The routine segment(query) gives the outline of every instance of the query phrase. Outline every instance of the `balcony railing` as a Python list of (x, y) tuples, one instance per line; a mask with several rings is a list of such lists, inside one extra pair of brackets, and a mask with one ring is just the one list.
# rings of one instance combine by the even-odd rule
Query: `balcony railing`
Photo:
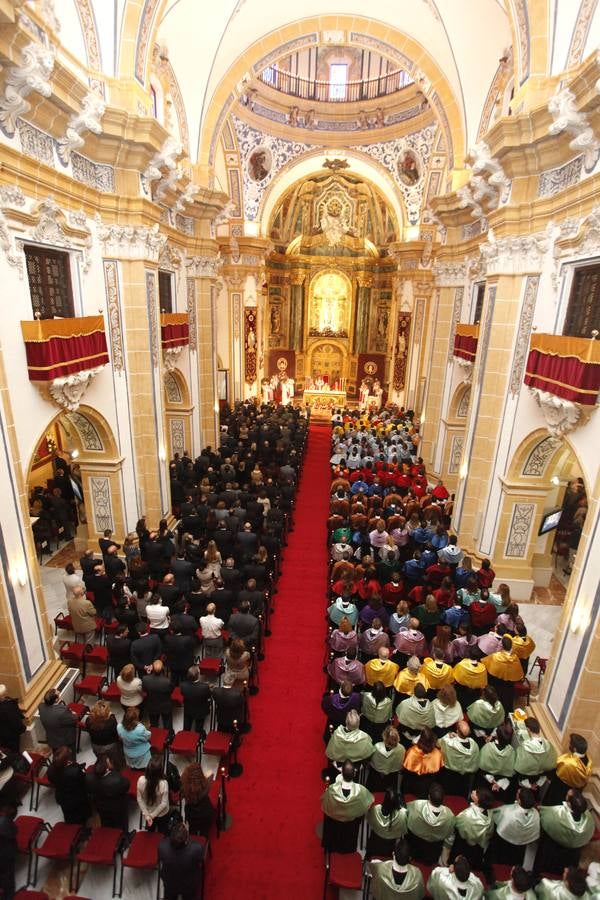
[(304, 78), (273, 66), (265, 69), (259, 76), (260, 80), (269, 87), (296, 98), (318, 102), (350, 102), (371, 101), (397, 92), (414, 83), (409, 73), (402, 69), (369, 79), (340, 83)]
[(567, 401), (585, 406), (592, 406), (596, 404), (600, 387), (600, 342), (593, 339), (581, 338), (549, 334), (533, 334), (523, 382), (534, 391), (541, 391)]
[(65, 378), (85, 371), (96, 370), (109, 362), (103, 315), (63, 319), (43, 319), (32, 321), (21, 321), (21, 328), (26, 350), (29, 379), (35, 382), (51, 382), (58, 378)]

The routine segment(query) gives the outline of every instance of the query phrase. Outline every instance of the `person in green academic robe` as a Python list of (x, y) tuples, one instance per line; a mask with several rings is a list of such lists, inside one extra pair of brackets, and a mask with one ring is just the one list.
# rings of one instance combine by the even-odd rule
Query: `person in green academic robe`
[(346, 724), (338, 726), (333, 733), (328, 743), (326, 750), (327, 757), (333, 761), (343, 762), (347, 760), (354, 763), (369, 759), (374, 751), (371, 737), (360, 729), (360, 715), (354, 710), (350, 710), (346, 717)]
[(466, 720), (461, 720), (457, 725), (455, 730), (444, 735), (439, 741), (439, 746), (443, 757), (444, 767), (440, 773), (440, 782), (448, 794), (464, 796), (468, 797), (474, 774), (479, 770), (479, 746), (471, 736), (471, 729)]
[(396, 708), (396, 715), (400, 724), (401, 740), (405, 747), (409, 747), (415, 738), (420, 734), (424, 727), (434, 728), (435, 724), (435, 717), (431, 701), (427, 699), (425, 687), (418, 682), (415, 686), (413, 695), (400, 702)]
[(394, 726), (388, 725), (384, 731), (381, 740), (376, 743), (369, 764), (369, 772), (367, 780), (367, 787), (373, 791), (380, 791), (390, 787), (396, 787), (406, 751), (400, 742), (399, 733)]
[(535, 888), (535, 894), (538, 900), (591, 900), (591, 898), (598, 895), (589, 891), (587, 887), (586, 878), (586, 874), (583, 870), (572, 867), (564, 871), (563, 881), (560, 881), (543, 878)]
[(519, 783), (527, 787), (542, 786), (545, 782), (547, 773), (553, 772), (556, 766), (557, 754), (552, 744), (542, 736), (538, 720), (533, 717), (529, 717), (522, 721), (514, 719), (514, 732), (517, 742), (515, 757), (515, 770), (519, 778)]
[(511, 877), (510, 881), (497, 883), (493, 889), (487, 891), (485, 895), (486, 900), (536, 900), (536, 896), (532, 886), (532, 874), (520, 866), (514, 866), (511, 872)]
[(450, 849), (454, 832), (454, 825), (455, 817), (451, 810), (443, 804), (444, 795), (443, 790), (439, 784), (435, 783), (430, 786), (428, 799), (417, 799), (407, 804), (407, 821), (409, 833), (409, 842), (412, 854), (421, 862), (430, 865), (437, 863), (443, 848)]
[(481, 746), (487, 737), (494, 732), (496, 728), (505, 721), (505, 711), (498, 698), (495, 688), (489, 685), (483, 689), (481, 697), (467, 708), (467, 715), (473, 729), (473, 735)]
[(369, 834), (366, 847), (366, 858), (387, 857), (393, 853), (396, 843), (400, 838), (404, 838), (407, 832), (407, 810), (401, 796), (393, 789), (388, 789), (385, 794), (383, 802), (374, 804), (367, 813), (367, 822), (369, 826)]
[(392, 699), (387, 694), (385, 686), (382, 681), (377, 681), (370, 690), (365, 690), (362, 695), (361, 722), (363, 730), (375, 741), (380, 740), (382, 734), (392, 715)]
[(369, 872), (372, 877), (371, 894), (374, 900), (422, 900), (425, 894), (425, 888), (421, 871), (416, 866), (409, 864), (410, 852), (408, 843), (404, 839), (397, 842), (392, 859), (384, 861), (378, 860), (371, 860), (369, 864)]
[(588, 844), (595, 830), (595, 824), (586, 800), (578, 789), (570, 789), (564, 802), (559, 806), (543, 806), (539, 809), (542, 832), (535, 863), (535, 871), (559, 874), (568, 866), (578, 866), (582, 848)]
[(347, 761), (342, 768), (342, 772), (333, 783), (328, 786), (321, 798), (321, 806), (324, 816), (322, 843), (323, 848), (330, 852), (351, 853), (356, 850), (359, 829), (363, 818), (374, 801), (373, 795), (362, 785), (354, 781), (355, 771), (353, 764)]
[(479, 763), (480, 771), (476, 781), (477, 786), (483, 784), (491, 788), (496, 798), (506, 802), (514, 797), (515, 774), (514, 769), (515, 752), (512, 746), (512, 730), (509, 725), (503, 724), (497, 728), (495, 736), (486, 742), (480, 750)]
[(484, 893), (484, 886), (480, 879), (472, 872), (468, 860), (463, 856), (458, 856), (450, 867), (438, 866), (432, 872), (428, 881), (427, 890), (434, 900), (480, 900)]
[(494, 824), (492, 810), (494, 801), (491, 791), (484, 787), (471, 791), (471, 802), (468, 808), (457, 814), (455, 821), (455, 836), (450, 858), (452, 860), (461, 855), (465, 856), (473, 869), (484, 872), (489, 878), (491, 866), (487, 858), (487, 852), (494, 830)]
[(540, 835), (540, 818), (539, 813), (535, 807), (535, 798), (533, 792), (526, 788), (520, 788), (517, 794), (516, 802), (496, 808), (493, 813), (495, 831), (490, 848), (490, 857), (495, 863), (522, 865), (528, 845), (538, 840)]

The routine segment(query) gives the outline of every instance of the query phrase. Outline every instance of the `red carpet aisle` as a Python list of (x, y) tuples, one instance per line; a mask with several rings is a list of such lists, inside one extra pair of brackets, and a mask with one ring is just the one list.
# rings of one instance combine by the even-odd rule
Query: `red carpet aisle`
[(322, 737), (323, 721), (320, 704), (323, 689), (324, 627), (323, 622), (328, 558), (324, 525), (328, 516), (330, 428), (312, 425), (294, 516), (294, 531), (290, 533), (276, 596), (276, 612), (271, 620), (272, 636), (266, 640), (266, 658), (260, 665), (260, 693), (250, 700), (252, 730), (244, 739), (239, 756), (244, 768), (243, 776), (228, 783), (228, 808), (234, 820), (232, 829), (213, 841), (213, 858), (207, 862), (206, 900), (266, 900), (315, 899), (321, 897), (323, 873), (322, 852), (314, 830), (320, 816), (319, 798), (323, 788), (320, 776), (324, 758)]

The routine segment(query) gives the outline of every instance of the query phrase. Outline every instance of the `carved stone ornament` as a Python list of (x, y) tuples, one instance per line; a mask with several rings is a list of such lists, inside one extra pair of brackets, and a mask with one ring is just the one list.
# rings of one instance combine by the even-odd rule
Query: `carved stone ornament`
[[(560, 398), (539, 389), (530, 387), (529, 389), (539, 406), (549, 432), (556, 437), (561, 437), (575, 429), (581, 422), (583, 410), (580, 404)], [(584, 412), (583, 417), (587, 418)]]
[(73, 411), (77, 410), (87, 389), (97, 374), (103, 370), (104, 366), (100, 366), (92, 369), (86, 370), (67, 376), (55, 379), (47, 386), (49, 394), (59, 407), (66, 410)]
[(188, 263), (188, 267), (191, 274), (201, 277), (217, 278), (220, 272), (222, 262), (220, 254), (212, 256), (196, 256), (190, 259)]
[(52, 92), (51, 84), (49, 79), (54, 67), (55, 59), (55, 52), (37, 43), (32, 42), (23, 48), (21, 65), (14, 65), (10, 67), (6, 76), (4, 92), (0, 100), (0, 124), (11, 138), (15, 132), (18, 117), (26, 114), (32, 106), (25, 98), (32, 92), (36, 92), (45, 97), (50, 97)]
[(150, 227), (140, 226), (103, 225), (99, 223), (98, 236), (104, 247), (104, 255), (110, 257), (132, 259), (145, 259), (153, 261), (157, 261), (167, 239), (166, 236), (160, 234), (158, 224), (156, 223)]
[(471, 382), (473, 373), (473, 362), (465, 359), (461, 357), (453, 357), (455, 363), (459, 366), (462, 371), (462, 381), (467, 384)]
[(175, 369), (179, 358), (183, 349), (183, 345), (169, 348), (164, 351), (164, 364), (167, 371), (172, 373)]
[(160, 151), (153, 156), (142, 175), (142, 181), (145, 190), (149, 193), (152, 185), (155, 181), (159, 181), (163, 176), (163, 170), (167, 170), (171, 173), (177, 170), (177, 160), (182, 152), (182, 146), (180, 142), (171, 136), (165, 140)]
[(193, 203), (194, 198), (200, 189), (198, 186), (191, 182), (186, 187), (179, 197), (173, 208), (176, 213), (182, 213), (186, 205)]
[(574, 136), (569, 145), (571, 149), (577, 153), (583, 152), (585, 168), (589, 171), (595, 164), (600, 147), (600, 143), (589, 124), (587, 115), (578, 111), (576, 107), (576, 98), (570, 89), (564, 88), (551, 97), (548, 103), (548, 110), (552, 116), (553, 121), (548, 130), (549, 135), (557, 135), (565, 131)]
[(550, 232), (497, 239), (490, 229), (487, 242), (483, 243), (480, 248), (487, 267), (487, 275), (498, 274), (519, 274), (527, 272), (539, 273), (542, 268), (543, 258), (550, 245)]
[(63, 163), (68, 164), (73, 150), (79, 150), (85, 143), (82, 133), (90, 130), (93, 134), (100, 135), (102, 131), (101, 123), (106, 107), (106, 103), (103, 97), (94, 91), (90, 91), (82, 101), (82, 111), (69, 119), (64, 137), (58, 139), (58, 152)]
[(462, 263), (441, 262), (434, 265), (432, 270), (437, 286), (459, 286), (463, 285), (466, 277), (466, 266)]

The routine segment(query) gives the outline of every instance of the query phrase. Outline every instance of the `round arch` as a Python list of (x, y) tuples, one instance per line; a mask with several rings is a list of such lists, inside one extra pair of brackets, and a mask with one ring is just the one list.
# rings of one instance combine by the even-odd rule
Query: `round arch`
[(466, 419), (467, 412), (471, 391), (471, 383), (461, 382), (457, 387), (451, 400), (449, 408), (449, 419)]
[[(464, 111), (446, 77), (435, 60), (422, 44), (392, 25), (378, 20), (356, 15), (344, 14), (336, 16), (336, 28), (367, 33), (372, 39), (383, 42), (417, 63), (419, 70), (431, 86), (429, 92), (425, 91), (438, 121), (445, 135), (449, 156), (449, 165), (452, 169), (458, 160), (462, 168), (462, 161), (467, 152)], [(319, 32), (331, 26), (331, 17), (324, 14), (296, 20), (264, 36), (250, 46), (231, 63), (209, 100), (199, 131), (197, 160), (202, 170), (209, 171), (211, 164), (211, 149), (218, 137), (235, 98), (230, 85), (240, 84), (255, 64), (289, 41), (298, 39), (303, 33)], [(385, 57), (385, 48), (380, 51)]]
[(182, 456), (185, 450), (189, 450), (192, 446), (192, 418), (193, 408), (189, 386), (183, 373), (178, 368), (173, 368), (164, 373), (164, 388), (167, 447), (170, 460), (176, 453)]
[[(108, 527), (120, 537), (126, 533), (121, 472), (123, 463), (114, 434), (107, 420), (90, 406), (82, 405), (75, 411), (60, 411), (51, 418), (42, 431), (30, 455), (27, 471), (27, 488), (31, 484), (37, 450), (46, 435), (58, 426), (66, 436), (70, 444), (70, 453), (76, 452), (75, 459), (70, 455), (69, 463), (78, 467), (83, 491), (88, 544), (97, 550), (97, 540)], [(67, 451), (62, 450), (61, 457), (67, 457)]]
[(525, 482), (536, 487), (543, 485), (550, 487), (552, 476), (557, 474), (560, 478), (570, 460), (575, 460), (582, 474), (587, 494), (590, 497), (590, 487), (587, 482), (585, 471), (579, 460), (577, 452), (568, 437), (556, 438), (543, 428), (539, 428), (524, 438), (515, 451), (507, 475), (507, 480), (513, 483)]
[[(283, 166), (266, 189), (259, 206), (256, 221), (260, 221), (263, 236), (267, 237), (270, 233), (271, 223), (277, 203), (294, 184), (325, 170), (316, 162), (323, 159), (325, 151), (321, 148), (306, 153)], [(349, 171), (362, 177), (381, 193), (392, 209), (398, 225), (399, 239), (402, 240), (402, 232), (406, 226), (406, 213), (401, 194), (387, 170), (369, 156), (355, 151), (344, 150), (344, 156), (351, 164)], [(332, 156), (336, 152), (332, 150)]]

